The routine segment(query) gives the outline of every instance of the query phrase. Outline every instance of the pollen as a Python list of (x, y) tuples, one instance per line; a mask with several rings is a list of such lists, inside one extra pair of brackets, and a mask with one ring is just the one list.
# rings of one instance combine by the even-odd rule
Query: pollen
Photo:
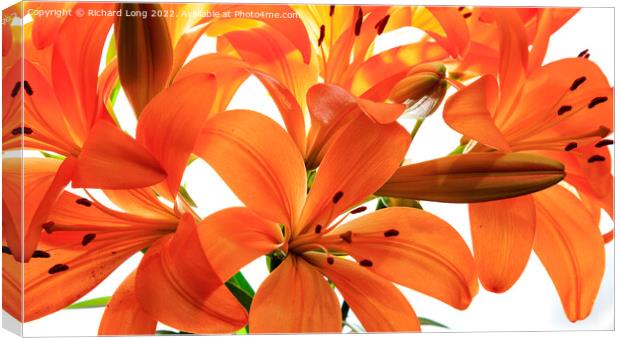
[(27, 95), (31, 96), (33, 95), (33, 91), (31, 86), (30, 85), (28, 81), (23, 81), (24, 89)]
[(595, 147), (599, 148), (614, 144), (614, 141), (610, 139), (603, 139), (595, 144)]
[(54, 274), (69, 270), (69, 266), (65, 264), (57, 264), (53, 266), (48, 270), (49, 275), (50, 274)]
[(603, 162), (607, 159), (603, 156), (599, 155), (594, 155), (587, 159), (588, 163), (601, 162)]
[(609, 99), (606, 97), (596, 97), (591, 100), (592, 101), (588, 104), (588, 108), (591, 109), (598, 105), (599, 104), (606, 102)]
[(363, 12), (361, 8), (358, 9), (358, 15), (355, 24), (355, 35), (358, 36), (360, 35), (363, 21)]
[(335, 261), (333, 256), (328, 256), (326, 259), (328, 264), (331, 265), (333, 265)]
[(86, 246), (95, 239), (96, 235), (97, 234), (90, 233), (85, 235), (84, 235), (82, 239), (81, 244), (82, 246)]
[(575, 80), (574, 81), (571, 86), (570, 89), (572, 91), (576, 90), (578, 87), (586, 81), (586, 77), (585, 76), (581, 76), (583, 77), (580, 77)]
[(339, 192), (335, 193), (332, 199), (332, 201), (335, 205), (336, 204), (340, 201), (343, 196), (343, 192), (341, 191), (337, 191)]
[(358, 207), (350, 211), (350, 214), (357, 214), (363, 212), (367, 210), (367, 207), (365, 206), (361, 206), (359, 207)]
[(557, 114), (560, 116), (572, 110), (572, 106), (568, 105), (563, 105), (558, 109)]
[(463, 18), (466, 19), (470, 17), (471, 17), (472, 13), (470, 12), (463, 14)]
[(578, 54), (578, 57), (583, 57), (588, 54), (589, 50), (590, 49), (586, 49), (582, 51)]
[(321, 25), (320, 30), (320, 35), (318, 39), (318, 46), (321, 47), (323, 40), (324, 42), (325, 34), (325, 25)]
[(578, 144), (575, 142), (571, 142), (567, 144), (564, 149), (566, 151), (570, 151), (576, 148), (577, 148)]
[(373, 262), (372, 261), (367, 259), (364, 259), (360, 261), (359, 264), (364, 267), (371, 267), (373, 266)]
[(19, 135), (24, 134), (29, 135), (33, 133), (33, 131), (31, 128), (27, 127), (17, 127), (19, 128), (14, 128), (11, 132), (12, 135)]
[(384, 237), (395, 237), (399, 235), (399, 231), (395, 229), (391, 229), (384, 232)]
[(335, 10), (335, 5), (330, 5), (329, 17), (330, 16), (331, 18), (334, 14)]
[(322, 225), (320, 224), (318, 224), (316, 225), (314, 230), (316, 234), (319, 234), (320, 233), (322, 229)]
[(76, 203), (84, 206), (89, 207), (92, 205), (92, 202), (89, 200), (85, 198), (81, 198), (76, 200)]
[(40, 250), (35, 250), (32, 255), (33, 258), (50, 258), (51, 256), (48, 252)]
[(13, 88), (10, 95), (12, 98), (16, 97), (19, 92), (19, 91), (21, 87), (21, 83), (22, 82), (18, 81)]
[(380, 35), (383, 33), (388, 22), (390, 17), (389, 13), (388, 15), (387, 15), (379, 21), (377, 23), (375, 26), (376, 31), (377, 29), (377, 34)]

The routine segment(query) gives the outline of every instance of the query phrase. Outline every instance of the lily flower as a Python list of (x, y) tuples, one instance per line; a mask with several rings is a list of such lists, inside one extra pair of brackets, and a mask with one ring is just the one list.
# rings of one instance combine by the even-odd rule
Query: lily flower
[(602, 278), (604, 267), (603, 240), (597, 225), (600, 209), (611, 210), (613, 177), (609, 172), (609, 165), (603, 148), (614, 142), (605, 138), (613, 129), (612, 92), (603, 73), (594, 63), (583, 57), (564, 59), (550, 63), (528, 73), (527, 35), (521, 19), (511, 11), (495, 11), (495, 20), (501, 34), (499, 74), (499, 85), (494, 76), (485, 75), (447, 100), (443, 118), (451, 127), (478, 143), (471, 151), (524, 151), (538, 153), (561, 161), (567, 169), (566, 182), (571, 184), (584, 199), (580, 201), (561, 185), (533, 194), (511, 199), (473, 204), (469, 206), (474, 252), (482, 284), (490, 291), (503, 292), (510, 288), (521, 274), (533, 248), (545, 266), (558, 291), (568, 319), (572, 321), (584, 319), (590, 312)]
[[(368, 331), (415, 331), (420, 329), (415, 313), (393, 282), (421, 291), (459, 309), (466, 308), (477, 291), (474, 264), (467, 247), (456, 231), (439, 218), (414, 208), (391, 208), (372, 213), (348, 222), (337, 216), (345, 212), (356, 215), (366, 208), (356, 206), (387, 180), (399, 165), (407, 149), (409, 137), (406, 131), (395, 123), (377, 126), (363, 115), (328, 149), (311, 190), (307, 195), (304, 162), (290, 136), (272, 120), (258, 113), (247, 111), (228, 111), (210, 118), (194, 151), (211, 165), (244, 203), (246, 207), (224, 209), (207, 217), (196, 226), (189, 217), (175, 235), (148, 249), (135, 275), (126, 280), (123, 289), (115, 294), (104, 316), (104, 322), (111, 326), (120, 317), (132, 319), (122, 327), (143, 327), (149, 320), (145, 313), (157, 318), (165, 318), (176, 327), (191, 328), (197, 333), (209, 329), (197, 319), (209, 298), (219, 296), (222, 284), (249, 262), (273, 251), (281, 262), (259, 288), (250, 308), (249, 325), (251, 332), (341, 332), (340, 304), (325, 277), (335, 284)], [(164, 292), (163, 298), (152, 296)]]

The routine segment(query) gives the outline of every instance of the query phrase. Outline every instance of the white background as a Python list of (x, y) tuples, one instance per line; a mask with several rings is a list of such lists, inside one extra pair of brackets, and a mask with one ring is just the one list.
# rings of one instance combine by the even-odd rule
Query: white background
[[(586, 320), (571, 324), (565, 317), (558, 297), (551, 281), (537, 258), (533, 255), (521, 279), (507, 292), (499, 295), (486, 292), (483, 288), (466, 311), (459, 311), (431, 298), (405, 288), (401, 288), (420, 316), (431, 318), (449, 326), (451, 331), (487, 331), (604, 330), (614, 329), (614, 242), (606, 247), (607, 260), (605, 276), (593, 312)], [(598, 64), (613, 85), (614, 63), (614, 49), (613, 44), (614, 16), (613, 9), (589, 8), (581, 11), (558, 32), (552, 37), (546, 62), (560, 58), (574, 56), (582, 50), (588, 48), (591, 54), (591, 59)], [(188, 190), (199, 206), (199, 212), (202, 217), (222, 208), (240, 203), (209, 167), (203, 161), (196, 161), (187, 169), (184, 179), (188, 184)], [(95, 335), (103, 309), (87, 309), (83, 310), (64, 310), (24, 325), (24, 335), (33, 336), (56, 335)], [(445, 125), (439, 113), (426, 119), (408, 154), (409, 162), (417, 162), (443, 156), (455, 148), (460, 137)], [(260, 111), (278, 120), (277, 110), (267, 93), (255, 79), (250, 79), (241, 89), (231, 104), (231, 108), (242, 108)], [(441, 217), (454, 226), (470, 244), (470, 238), (466, 205), (453, 205), (427, 202), (423, 203), (424, 209)], [(137, 264), (142, 254), (138, 254), (124, 264), (84, 299), (111, 295), (116, 287)], [(408, 41), (418, 36), (409, 30), (381, 35), (376, 48), (382, 50)], [(267, 274), (263, 258), (242, 270), (256, 290)], [(129, 131), (136, 126), (122, 96), (117, 105), (117, 114), (129, 117), (123, 120), (123, 127)], [(213, 42), (203, 38), (194, 51), (193, 55), (213, 51)], [(606, 230), (612, 227), (612, 221), (606, 218), (602, 228)], [(426, 326), (422, 330), (431, 331), (438, 329)], [(402, 121), (406, 125), (411, 126), (412, 121)]]

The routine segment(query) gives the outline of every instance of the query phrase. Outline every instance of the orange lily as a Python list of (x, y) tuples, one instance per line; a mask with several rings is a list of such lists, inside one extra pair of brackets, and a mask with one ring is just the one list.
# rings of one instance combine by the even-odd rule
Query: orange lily
[[(209, 216), (196, 226), (191, 218), (185, 218), (176, 234), (149, 249), (137, 271), (114, 296), (104, 315), (104, 323), (111, 324), (120, 317), (133, 319), (122, 326), (129, 332), (146, 324), (149, 314), (155, 318), (165, 318), (176, 327), (188, 328), (190, 332), (202, 332), (208, 328), (196, 319), (196, 314), (211, 297), (219, 296), (221, 285), (246, 264), (260, 256), (275, 251), (284, 258), (258, 290), (251, 307), (249, 322), (251, 332), (341, 332), (340, 305), (324, 276), (335, 284), (368, 331), (415, 331), (420, 329), (414, 311), (392, 281), (423, 292), (460, 309), (466, 308), (478, 290), (473, 261), (463, 240), (447, 223), (425, 212), (410, 208), (391, 208), (372, 213), (346, 223), (335, 220), (338, 215), (354, 207), (375, 190), (396, 170), (408, 146), (408, 134), (396, 123), (378, 126), (362, 115), (329, 149), (310, 192), (306, 197), (306, 177), (304, 163), (293, 141), (275, 122), (260, 114), (247, 111), (229, 111), (209, 119), (195, 151), (216, 170), (247, 207), (225, 209)], [(165, 297), (151, 297), (154, 292), (165, 292)], [(348, 213), (353, 214), (364, 211), (358, 207)], [(344, 258), (350, 254), (357, 262)], [(196, 300), (189, 305), (187, 299)], [(163, 273), (167, 278), (158, 278)]]
[(590, 312), (602, 278), (604, 267), (603, 239), (597, 225), (601, 206), (611, 211), (613, 177), (610, 173), (603, 147), (614, 142), (604, 139), (612, 131), (612, 91), (604, 75), (596, 65), (585, 58), (565, 59), (548, 64), (528, 73), (528, 56), (526, 32), (523, 23), (516, 13), (505, 10), (496, 10), (494, 19), (502, 35), (500, 45), (499, 85), (493, 76), (485, 75), (448, 99), (444, 112), (444, 118), (449, 125), (467, 137), (479, 142), (472, 151), (489, 151), (494, 148), (505, 151), (524, 151), (540, 153), (560, 161), (565, 165), (567, 173), (566, 181), (576, 188), (583, 200), (577, 198), (561, 185), (534, 194), (507, 200), (470, 204), (470, 215), (474, 252), (481, 280), (486, 289), (496, 292), (502, 292), (510, 288), (519, 277), (528, 260), (532, 247), (545, 266), (556, 286), (569, 321), (583, 320)]

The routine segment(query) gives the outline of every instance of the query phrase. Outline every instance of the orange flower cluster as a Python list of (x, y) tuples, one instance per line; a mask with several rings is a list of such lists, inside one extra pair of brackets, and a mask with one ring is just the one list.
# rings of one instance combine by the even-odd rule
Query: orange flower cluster
[[(143, 249), (142, 261), (110, 298), (98, 330), (100, 334), (154, 334), (158, 322), (190, 333), (229, 333), (247, 327), (250, 333), (340, 332), (349, 307), (367, 331), (419, 331), (421, 322), (395, 283), (429, 295), (455, 308), (466, 310), (482, 284), (489, 291), (502, 293), (518, 281), (533, 249), (554, 283), (569, 321), (585, 319), (593, 307), (604, 271), (604, 245), (614, 233), (602, 234), (598, 226), (602, 209), (613, 218), (613, 180), (608, 145), (613, 144), (613, 90), (586, 50), (578, 55), (542, 65), (550, 36), (579, 10), (569, 9), (382, 6), (92, 3), (29, 3), (7, 10), (24, 19), (23, 26), (3, 24), (3, 308), (22, 322), (34, 320), (69, 306), (93, 289), (128, 258)], [(422, 163), (402, 163), (417, 129), (408, 132), (398, 121), (403, 115), (422, 120), (439, 109), (446, 124), (464, 136), (459, 153)], [(244, 204), (201, 217), (181, 184), (186, 166), (197, 157), (209, 164)], [(282, 125), (257, 111), (227, 109), (237, 90), (250, 76), (260, 80), (280, 112)], [(421, 200), (469, 204), (473, 256), (461, 235), (444, 220), (418, 207)], [(409, 26), (425, 32), (422, 39), (377, 53), (372, 51), (378, 36)], [(262, 255), (268, 258), (270, 274), (254, 294), (238, 271)], [(115, 97), (122, 88), (138, 121), (135, 131), (122, 130), (115, 114)], [(217, 51), (188, 58), (196, 43), (205, 36), (215, 38)], [(275, 14), (255, 17), (193, 16), (180, 13), (234, 13), (242, 10)], [(168, 13), (148, 16), (91, 16), (87, 13), (118, 12)], [(45, 10), (70, 11), (87, 15), (43, 16)], [(368, 201), (379, 198), (378, 210), (368, 210)], [(335, 288), (345, 301), (341, 308)], [(109, 203), (95, 197), (99, 191)]]

